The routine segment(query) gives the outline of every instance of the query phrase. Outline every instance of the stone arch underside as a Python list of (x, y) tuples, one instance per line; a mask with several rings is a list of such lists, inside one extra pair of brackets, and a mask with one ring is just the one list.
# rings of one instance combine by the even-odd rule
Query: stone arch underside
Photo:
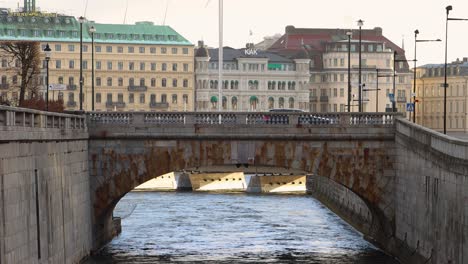
[(108, 139), (104, 140), (90, 140), (90, 165), (91, 187), (94, 216), (94, 248), (97, 249), (112, 239), (112, 212), (115, 206), (122, 197), (137, 186), (157, 176), (170, 172), (198, 166), (227, 165), (252, 162), (252, 157), (256, 165), (282, 167), (305, 171), (315, 175), (319, 175), (335, 182), (356, 194), (368, 207), (373, 223), (365, 225), (368, 230), (359, 230), (371, 237), (376, 237), (381, 233), (385, 237), (392, 235), (394, 222), (393, 199), (395, 150), (393, 141), (363, 141), (359, 140), (339, 141), (321, 141), (241, 140), (228, 139), (224, 140), (201, 140), (193, 139), (171, 140), (153, 140), (133, 139), (127, 140)]

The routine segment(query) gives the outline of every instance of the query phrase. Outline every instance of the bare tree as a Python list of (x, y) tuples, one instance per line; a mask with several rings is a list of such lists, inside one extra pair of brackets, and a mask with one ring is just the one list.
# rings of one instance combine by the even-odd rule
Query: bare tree
[(19, 102), (18, 106), (23, 106), (26, 91), (30, 92), (33, 97), (37, 94), (38, 86), (37, 79), (40, 73), (40, 66), (41, 62), (40, 57), (40, 46), (39, 42), (27, 41), (19, 41), (17, 42), (4, 42), (0, 43), (0, 50), (6, 53), (10, 60), (10, 65), (14, 65), (13, 70), (17, 71), (17, 75), (19, 75), (21, 80), (18, 86), (20, 90)]

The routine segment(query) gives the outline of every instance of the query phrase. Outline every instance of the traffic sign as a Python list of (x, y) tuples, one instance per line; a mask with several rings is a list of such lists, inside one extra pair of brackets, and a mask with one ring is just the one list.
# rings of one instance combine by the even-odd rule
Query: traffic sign
[(407, 103), (406, 106), (406, 111), (409, 112), (414, 112), (414, 103)]
[(58, 90), (62, 91), (67, 89), (67, 86), (64, 84), (50, 84), (49, 86), (49, 90)]
[(394, 94), (393, 93), (389, 93), (388, 96), (391, 102), (394, 102), (395, 101)]

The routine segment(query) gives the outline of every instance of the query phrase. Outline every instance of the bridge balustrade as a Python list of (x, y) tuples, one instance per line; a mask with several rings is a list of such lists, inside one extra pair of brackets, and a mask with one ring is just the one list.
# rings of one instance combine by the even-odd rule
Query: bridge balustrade
[(398, 113), (299, 113), (243, 112), (224, 112), (220, 113), (216, 112), (90, 112), (88, 115), (88, 121), (90, 125), (96, 124), (119, 125), (128, 125), (132, 124), (137, 125), (153, 124), (158, 125), (206, 125), (210, 126), (227, 125), (255, 125), (290, 126), (298, 125), (305, 126), (353, 126), (394, 125), (396, 117), (402, 115)]
[(93, 113), (88, 113), (88, 121), (93, 124), (132, 124), (134, 115), (130, 112), (91, 112)]
[(47, 112), (31, 109), (4, 106), (0, 106), (0, 128), (13, 128), (16, 130), (19, 128), (52, 128), (64, 130), (77, 130), (86, 131), (86, 119), (84, 116), (65, 114), (61, 113)]
[(181, 113), (145, 113), (144, 116), (144, 123), (147, 124), (185, 124), (185, 115)]

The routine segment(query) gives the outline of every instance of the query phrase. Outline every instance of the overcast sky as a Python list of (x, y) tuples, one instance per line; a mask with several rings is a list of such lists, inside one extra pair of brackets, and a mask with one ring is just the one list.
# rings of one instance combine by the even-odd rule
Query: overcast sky
[[(414, 29), (420, 30), (419, 39), (445, 38), (445, 8), (448, 4), (453, 6), (450, 17), (468, 18), (468, 0), (395, 0), (391, 1), (375, 0), (327, 0), (323, 1), (305, 0), (224, 0), (224, 45), (238, 48), (243, 47), (248, 42), (259, 42), (266, 36), (283, 33), (286, 26), (328, 28), (356, 28), (356, 21), (360, 19), (364, 20), (364, 28), (382, 27), (385, 36), (399, 45), (404, 41), (407, 58), (412, 59), (414, 55)], [(202, 38), (209, 46), (218, 46), (218, 0), (88, 0), (86, 15), (88, 19), (103, 23), (123, 23), (128, 2), (126, 22), (131, 23), (138, 21), (152, 21), (156, 23), (169, 25), (194, 44)], [(449, 21), (448, 61), (468, 56), (467, 38), (468, 34), (468, 21)], [(87, 0), (37, 0), (37, 5), (44, 11), (56, 11), (76, 16), (84, 15)], [(434, 43), (418, 43), (418, 65), (444, 62), (444, 42)], [(0, 0), (0, 5), (15, 9), (19, 3), (23, 6), (23, 0)], [(254, 35), (249, 36), (250, 29)]]

